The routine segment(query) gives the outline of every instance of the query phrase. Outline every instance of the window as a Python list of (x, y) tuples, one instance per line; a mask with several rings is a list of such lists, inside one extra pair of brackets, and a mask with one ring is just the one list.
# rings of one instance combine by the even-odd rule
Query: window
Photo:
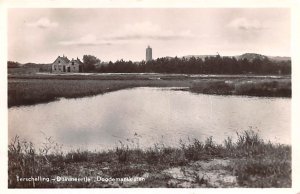
[(74, 62), (72, 62), (72, 65), (74, 65)]
[(60, 63), (60, 60), (57, 62)]

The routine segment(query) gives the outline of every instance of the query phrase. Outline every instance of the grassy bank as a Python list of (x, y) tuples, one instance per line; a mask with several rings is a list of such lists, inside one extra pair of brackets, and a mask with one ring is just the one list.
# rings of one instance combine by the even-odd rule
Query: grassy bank
[(186, 86), (190, 84), (187, 82), (176, 81), (172, 81), (164, 80), (166, 81), (154, 80), (90, 80), (52, 80), (29, 79), (25, 80), (15, 80), (8, 83), (8, 107), (16, 106), (21, 105), (27, 105), (40, 103), (53, 101), (61, 97), (68, 98), (75, 98), (95, 95), (128, 88), (139, 87), (171, 87)]
[(249, 96), (270, 97), (291, 97), (292, 93), (291, 92), (291, 84), (290, 80), (286, 80), (282, 79), (280, 80), (260, 79), (262, 80), (254, 79), (246, 80), (238, 80), (240, 81), (234, 80), (205, 80), (200, 82), (196, 82), (190, 87), (189, 91), (197, 93), (213, 94), (222, 95), (245, 95)]
[(291, 97), (291, 82), (290, 77), (278, 78), (271, 78), (248, 76), (221, 76), (215, 77), (213, 76), (209, 78), (205, 77), (196, 77), (185, 75), (174, 75), (154, 74), (140, 75), (136, 74), (122, 75), (117, 74), (105, 75), (39, 75), (32, 74), (28, 75), (10, 75), (8, 81), (8, 107), (34, 104), (53, 101), (61, 97), (70, 98), (74, 98), (95, 95), (118, 90), (135, 87), (187, 87), (186, 90), (197, 93), (224, 95), (241, 95), (258, 96), (281, 97)]
[[(52, 141), (47, 140), (43, 147), (37, 150), (33, 144), (16, 137), (9, 146), (8, 155), (8, 179), (9, 188), (39, 188), (60, 187), (65, 188), (82, 187), (86, 188), (107, 187), (291, 187), (291, 146), (275, 144), (264, 141), (254, 131), (246, 131), (241, 134), (237, 134), (237, 139), (234, 143), (231, 138), (225, 139), (223, 144), (216, 144), (211, 137), (207, 138), (205, 142), (201, 142), (196, 139), (186, 142), (180, 142), (176, 148), (158, 144), (146, 149), (137, 149), (121, 144), (114, 149), (100, 152), (79, 151), (79, 150), (63, 154), (57, 145)], [(86, 182), (84, 181), (18, 181), (16, 177), (49, 177), (54, 179), (58, 176), (63, 177), (88, 177), (92, 180)], [(97, 177), (115, 179), (129, 177), (141, 180), (136, 182), (116, 181), (97, 181)]]

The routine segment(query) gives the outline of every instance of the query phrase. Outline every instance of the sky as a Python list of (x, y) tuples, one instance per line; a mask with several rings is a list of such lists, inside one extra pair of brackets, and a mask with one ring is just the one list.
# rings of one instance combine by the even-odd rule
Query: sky
[(8, 60), (24, 63), (30, 62), (39, 63), (52, 63), (59, 56), (65, 55), (70, 59), (77, 57), (81, 59), (86, 54), (97, 56), (101, 61), (131, 60), (136, 61), (145, 60), (146, 46), (151, 45), (154, 58), (169, 56), (202, 55), (214, 55), (218, 52), (221, 56), (238, 55), (248, 52), (274, 56), (290, 56), (291, 22), (290, 9), (286, 8), (170, 8), (106, 8), (84, 9), (76, 8), (72, 9), (58, 8), (47, 9), (41, 8), (30, 9), (10, 8), (8, 12)]

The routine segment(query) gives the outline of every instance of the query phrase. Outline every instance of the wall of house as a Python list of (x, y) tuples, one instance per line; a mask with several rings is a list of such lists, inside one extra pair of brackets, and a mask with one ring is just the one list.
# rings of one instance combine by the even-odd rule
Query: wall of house
[(79, 72), (79, 68), (80, 64), (76, 61), (70, 61), (68, 65), (69, 68), (70, 66), (70, 72)]
[(56, 73), (63, 72), (63, 66), (65, 66), (68, 64), (66, 63), (62, 60), (59, 58), (58, 57), (52, 65), (52, 72)]

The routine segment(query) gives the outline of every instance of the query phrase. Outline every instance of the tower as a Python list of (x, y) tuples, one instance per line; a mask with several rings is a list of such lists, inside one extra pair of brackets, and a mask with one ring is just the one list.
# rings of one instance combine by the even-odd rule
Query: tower
[(146, 49), (146, 62), (153, 60), (152, 59), (152, 49), (149, 45)]

